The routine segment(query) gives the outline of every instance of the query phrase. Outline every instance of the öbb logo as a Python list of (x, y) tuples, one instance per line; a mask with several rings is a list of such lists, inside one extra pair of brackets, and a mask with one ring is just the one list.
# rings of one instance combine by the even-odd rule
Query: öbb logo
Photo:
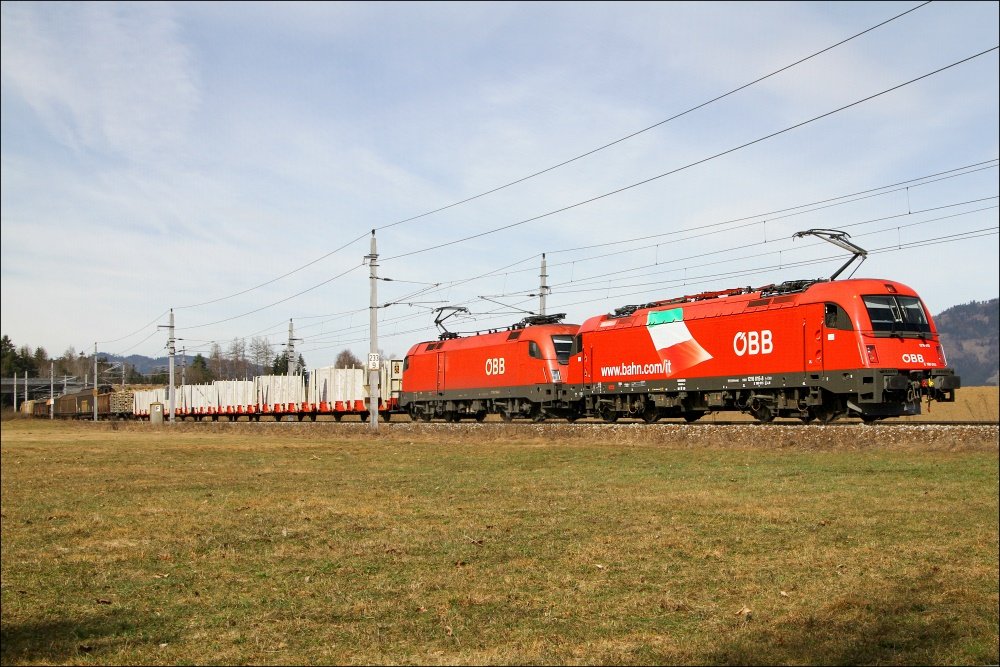
[(505, 358), (487, 358), (485, 365), (485, 371), (487, 376), (496, 375), (501, 375), (505, 374)]
[(733, 348), (736, 355), (742, 357), (742, 356), (770, 354), (773, 350), (772, 333), (769, 329), (759, 331), (737, 332), (734, 337), (733, 342)]
[(905, 363), (924, 363), (924, 358), (922, 354), (902, 354), (902, 361)]

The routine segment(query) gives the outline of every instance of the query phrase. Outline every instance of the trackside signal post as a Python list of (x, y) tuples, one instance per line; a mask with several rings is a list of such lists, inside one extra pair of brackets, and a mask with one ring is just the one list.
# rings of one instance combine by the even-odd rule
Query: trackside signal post
[(370, 269), (370, 348), (368, 362), (369, 397), (370, 423), (372, 431), (378, 432), (378, 411), (380, 403), (380, 363), (377, 340), (377, 284), (378, 280), (377, 269), (377, 248), (374, 228), (371, 237), (370, 254), (366, 256)]

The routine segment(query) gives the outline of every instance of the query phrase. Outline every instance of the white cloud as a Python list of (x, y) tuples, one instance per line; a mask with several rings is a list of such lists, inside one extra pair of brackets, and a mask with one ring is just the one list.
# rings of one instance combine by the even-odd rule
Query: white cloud
[(6, 95), (20, 95), (55, 138), (78, 153), (93, 151), (107, 152), (127, 159), (148, 160), (155, 157), (158, 152), (176, 146), (199, 105), (199, 90), (188, 47), (178, 39), (179, 28), (168, 5), (157, 3), (3, 3), (3, 75)]

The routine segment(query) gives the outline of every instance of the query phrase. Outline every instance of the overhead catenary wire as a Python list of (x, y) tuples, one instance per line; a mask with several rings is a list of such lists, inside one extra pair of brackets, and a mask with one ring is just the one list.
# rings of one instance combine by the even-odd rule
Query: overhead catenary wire
[[(783, 252), (793, 252), (824, 245), (822, 242), (801, 244), (793, 248), (775, 250), (737, 258), (677, 267), (677, 263), (733, 252), (755, 246), (778, 243), (779, 239), (773, 239), (768, 241), (711, 251), (674, 259), (668, 267), (665, 263), (655, 264), (644, 264), (586, 277), (555, 283), (552, 287), (561, 287), (569, 285), (583, 286), (595, 281), (607, 282), (614, 279), (616, 275), (629, 274), (656, 266), (661, 267), (653, 274), (679, 270), (689, 271), (704, 267), (761, 257)], [(892, 216), (887, 216), (840, 225), (844, 228), (873, 224), (902, 217), (912, 217), (920, 214), (998, 198), (993, 196), (934, 207)], [(867, 232), (859, 236), (865, 236), (921, 225), (998, 208), (990, 206), (945, 216), (941, 216), (899, 226)], [(382, 322), (389, 324), (416, 319), (419, 315), (406, 315), (399, 318), (390, 318)], [(493, 296), (499, 297), (524, 295), (528, 290), (522, 290)], [(342, 333), (363, 329), (362, 324), (342, 330)], [(458, 303), (465, 306), (473, 303), (476, 299), (469, 299)], [(616, 286), (608, 284), (594, 289), (601, 290)], [(559, 290), (563, 293), (586, 290)], [(633, 275), (621, 279), (642, 277)], [(624, 251), (619, 251), (611, 254), (619, 254)], [(510, 304), (501, 304), (508, 308)], [(787, 242), (789, 239), (780, 239)]]
[[(654, 283), (658, 288), (667, 287), (693, 286), (717, 281), (722, 278), (736, 278), (750, 276), (777, 270), (815, 265), (843, 260), (841, 254), (792, 262), (710, 274), (686, 275), (682, 278)], [(906, 251), (912, 248), (931, 246), (993, 236), (1000, 234), (1000, 226), (996, 226), (900, 244), (895, 244), (867, 251), (869, 255)], [(566, 309), (573, 306), (605, 301), (609, 298), (622, 299), (649, 294), (650, 289), (611, 296), (558, 303), (553, 309)], [(333, 341), (317, 341), (325, 344), (319, 347), (305, 347), (302, 352), (314, 352), (367, 341), (367, 338), (346, 338)], [(384, 334), (383, 339), (435, 330), (433, 324)], [(626, 286), (612, 286), (611, 290), (626, 289)], [(607, 286), (587, 291), (606, 291)], [(526, 299), (517, 303), (527, 303), (530, 299)], [(671, 294), (662, 297), (671, 299)]]
[[(900, 247), (895, 245), (870, 251), (868, 255), (890, 252), (897, 252), (917, 247), (930, 246), (997, 235), (1000, 234), (1000, 227), (994, 227), (978, 233), (969, 232), (964, 235), (954, 235), (905, 244)], [(744, 270), (684, 278), (672, 281), (677, 286), (691, 286), (715, 282), (722, 278), (735, 278), (751, 276), (791, 266), (787, 264), (783, 266), (775, 265)], [(314, 352), (357, 343), (366, 342), (368, 338), (356, 338), (339, 340), (320, 347), (304, 349), (304, 352)], [(433, 324), (397, 332), (388, 333), (382, 338), (390, 338), (435, 330)], [(831, 256), (797, 262), (794, 266), (805, 266), (822, 264), (842, 260), (842, 255)], [(561, 309), (606, 300), (606, 298), (588, 299), (559, 304), (554, 308)], [(616, 300), (628, 297), (636, 297), (651, 292), (647, 290), (643, 292), (615, 295)], [(454, 332), (460, 335), (467, 335), (471, 332)]]

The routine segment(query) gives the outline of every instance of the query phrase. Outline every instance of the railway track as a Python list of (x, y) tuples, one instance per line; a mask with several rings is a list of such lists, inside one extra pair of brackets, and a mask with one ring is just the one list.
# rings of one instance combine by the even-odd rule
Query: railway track
[[(703, 421), (689, 423), (681, 420), (664, 420), (653, 423), (647, 423), (641, 420), (621, 420), (611, 423), (600, 420), (583, 419), (573, 422), (555, 419), (541, 421), (519, 420), (508, 422), (489, 420), (482, 422), (467, 420), (455, 423), (439, 421), (423, 422), (397, 417), (387, 422), (380, 420), (380, 427), (418, 426), (445, 430), (470, 426), (499, 427), (528, 427), (533, 426), (560, 427), (569, 429), (591, 427), (633, 427), (638, 428), (685, 427), (703, 429), (710, 429), (714, 427), (752, 427), (765, 429), (783, 427), (808, 428), (837, 428), (854, 427), (875, 428), (888, 427), (892, 428), (933, 426), (940, 427), (1000, 427), (1000, 421), (911, 421), (887, 420), (868, 425), (857, 419), (844, 419), (826, 423), (813, 422), (805, 423), (798, 420), (775, 420), (766, 424), (750, 420)], [(205, 420), (178, 422), (188, 424), (251, 424), (265, 428), (280, 428), (297, 426), (307, 428), (315, 424), (335, 425), (347, 429), (369, 428), (368, 422), (354, 421), (284, 421), (234, 422), (220, 421), (214, 422)]]

